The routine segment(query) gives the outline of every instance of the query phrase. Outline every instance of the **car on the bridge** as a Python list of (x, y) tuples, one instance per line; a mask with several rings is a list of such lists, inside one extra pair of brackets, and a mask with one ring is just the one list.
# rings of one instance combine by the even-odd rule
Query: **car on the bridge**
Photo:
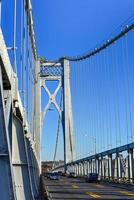
[(98, 180), (98, 173), (89, 173), (86, 178), (86, 182), (97, 182)]
[(75, 172), (70, 172), (68, 176), (70, 178), (76, 178), (76, 176)]
[(63, 171), (62, 173), (62, 171), (58, 171), (59, 176), (62, 176)]
[(53, 172), (48, 172), (46, 175), (47, 179), (49, 179), (52, 173)]
[(51, 179), (49, 180), (60, 180), (60, 177), (58, 173), (56, 172), (52, 173), (51, 173), (49, 178)]

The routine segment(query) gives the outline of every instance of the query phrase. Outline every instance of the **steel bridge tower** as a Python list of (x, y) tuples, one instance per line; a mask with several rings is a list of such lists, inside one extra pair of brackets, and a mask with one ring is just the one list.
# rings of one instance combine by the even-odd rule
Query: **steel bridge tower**
[[(72, 105), (71, 99), (70, 80), (70, 70), (69, 61), (66, 59), (61, 59), (60, 62), (56, 63), (51, 62), (41, 62), (41, 75), (40, 73), (41, 81), (41, 87), (43, 87), (47, 94), (49, 98), (48, 104), (45, 107), (42, 113), (42, 124), (45, 119), (46, 115), (47, 112), (50, 107), (51, 104), (53, 104), (57, 110), (62, 124), (63, 130), (64, 151), (64, 160), (65, 172), (66, 170), (66, 165), (69, 161), (73, 161), (75, 157), (75, 150), (73, 136), (73, 132), (74, 132), (73, 128), (73, 124)], [(54, 93), (51, 93), (48, 88), (46, 84), (46, 81), (58, 81), (58, 85)], [(62, 88), (63, 94), (62, 95), (63, 103), (63, 111), (60, 107), (56, 101), (56, 98), (58, 91)]]

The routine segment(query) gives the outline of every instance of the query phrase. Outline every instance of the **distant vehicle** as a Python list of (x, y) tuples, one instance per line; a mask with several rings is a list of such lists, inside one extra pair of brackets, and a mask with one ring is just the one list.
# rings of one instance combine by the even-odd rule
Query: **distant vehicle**
[(58, 174), (61, 176), (66, 176), (66, 173), (62, 171), (58, 171)]
[(52, 173), (50, 172), (48, 172), (46, 177), (48, 178), (46, 179), (49, 179)]
[(62, 172), (62, 176), (66, 176), (68, 175), (64, 172)]
[(70, 172), (68, 176), (70, 178), (76, 178), (76, 176), (75, 172)]
[(98, 173), (89, 173), (86, 178), (86, 182), (94, 182), (98, 181)]
[(53, 173), (52, 172), (49, 178), (51, 179), (49, 180), (60, 180), (60, 177), (58, 173), (56, 172)]
[(63, 172), (62, 171), (58, 171), (58, 173), (61, 177)]

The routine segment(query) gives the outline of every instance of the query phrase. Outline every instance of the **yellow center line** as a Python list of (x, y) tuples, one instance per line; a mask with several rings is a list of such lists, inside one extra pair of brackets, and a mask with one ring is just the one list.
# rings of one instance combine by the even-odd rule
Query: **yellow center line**
[(95, 186), (99, 188), (104, 188), (106, 186), (97, 184)]
[(126, 191), (120, 191), (120, 193), (121, 193), (128, 196), (134, 196), (134, 193), (130, 193)]
[(78, 188), (80, 187), (76, 185), (72, 185), (73, 188)]
[(101, 198), (101, 196), (92, 192), (86, 192), (86, 194), (94, 198)]

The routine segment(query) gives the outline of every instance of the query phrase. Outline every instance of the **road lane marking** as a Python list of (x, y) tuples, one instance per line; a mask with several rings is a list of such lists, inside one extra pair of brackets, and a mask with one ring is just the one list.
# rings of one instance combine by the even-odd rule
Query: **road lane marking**
[(78, 188), (80, 187), (76, 185), (72, 185), (73, 188)]
[(120, 193), (121, 193), (128, 196), (134, 196), (134, 193), (130, 193), (126, 191), (120, 191)]
[(96, 194), (92, 192), (86, 192), (86, 194), (94, 198), (101, 198), (101, 196)]
[(97, 184), (94, 186), (97, 186), (99, 188), (104, 188), (106, 186)]

